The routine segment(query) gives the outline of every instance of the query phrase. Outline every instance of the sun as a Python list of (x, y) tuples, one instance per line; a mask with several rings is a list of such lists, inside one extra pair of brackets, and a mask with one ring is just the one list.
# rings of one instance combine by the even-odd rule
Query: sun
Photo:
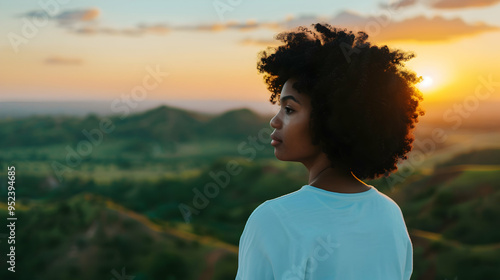
[(449, 89), (458, 73), (456, 68), (451, 67), (451, 62), (443, 60), (439, 57), (433, 57), (437, 54), (432, 53), (427, 55), (426, 59), (416, 60), (407, 64), (408, 68), (413, 70), (415, 75), (420, 78), (420, 82), (413, 85), (419, 90), (426, 100), (439, 100), (446, 97), (449, 93)]
[(432, 78), (433, 77), (427, 76), (423, 76), (423, 80), (419, 83), (419, 87), (422, 89), (426, 89), (432, 87), (432, 86), (434, 82)]
[(420, 91), (424, 93), (429, 93), (436, 89), (434, 88), (436, 87), (434, 78), (430, 76), (426, 75), (424, 76), (422, 76), (422, 80), (416, 85)]

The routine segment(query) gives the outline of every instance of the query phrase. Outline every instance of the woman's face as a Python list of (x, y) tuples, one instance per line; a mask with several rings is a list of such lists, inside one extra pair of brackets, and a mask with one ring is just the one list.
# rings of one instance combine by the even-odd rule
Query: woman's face
[(321, 152), (318, 145), (312, 145), (312, 139), (310, 133), (310, 127), (309, 123), (311, 110), (310, 97), (304, 94), (300, 94), (291, 86), (295, 80), (289, 78), (283, 87), (280, 96), (280, 111), (270, 120), (270, 124), (275, 130), (270, 137), (281, 140), (270, 142), (275, 148), (274, 153), (277, 159), (284, 161), (295, 161), (305, 163), (314, 160)]

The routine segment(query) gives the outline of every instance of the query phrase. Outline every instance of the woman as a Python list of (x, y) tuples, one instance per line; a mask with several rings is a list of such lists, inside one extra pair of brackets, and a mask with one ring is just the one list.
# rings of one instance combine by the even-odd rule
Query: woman
[(301, 26), (295, 31), (279, 33), (276, 38), (285, 43), (280, 47), (261, 52), (258, 67), (272, 93), (270, 100), (274, 105), (279, 100), (280, 111), (269, 121), (274, 130), (271, 136), (276, 158), (280, 160), (301, 162), (309, 171), (309, 183), (296, 191), (264, 202), (255, 209), (249, 218), (240, 239), (237, 280), (296, 279), (385, 279), (410, 279), (413, 264), (411, 243), (401, 210), (395, 202), (372, 186), (365, 183), (361, 179), (373, 179), (388, 175), (397, 169), (399, 159), (406, 159), (414, 138), (411, 132), (423, 111), (418, 105), (422, 95), (414, 86), (421, 80), (414, 73), (404, 68), (403, 63), (415, 55), (369, 44), (365, 33), (336, 29), (327, 24), (314, 24), (314, 31)]

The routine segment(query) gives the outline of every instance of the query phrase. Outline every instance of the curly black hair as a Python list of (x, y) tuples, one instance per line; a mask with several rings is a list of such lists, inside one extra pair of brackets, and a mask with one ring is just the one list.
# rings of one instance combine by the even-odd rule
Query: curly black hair
[(320, 145), (322, 151), (327, 155), (333, 166), (338, 165), (349, 170), (359, 179), (373, 179), (385, 176), (396, 170), (399, 159), (407, 160), (407, 153), (411, 151), (414, 138), (412, 132), (419, 115), (425, 115), (418, 102), (423, 99), (420, 91), (415, 86), (422, 78), (404, 67), (404, 62), (414, 57), (414, 54), (390, 49), (385, 45), (380, 47), (367, 42), (368, 35), (363, 32), (354, 33), (345, 29), (335, 28), (328, 24), (313, 23), (314, 31), (302, 26), (293, 31), (280, 32), (275, 38), (285, 43), (277, 48), (270, 47), (260, 52), (257, 67), (259, 73), (264, 73), (264, 79), (271, 94), (270, 101), (273, 105), (279, 100), (282, 88), (285, 82), (292, 77), (296, 81), (292, 86), (300, 93), (310, 96), (311, 104), (310, 129), (314, 145)]

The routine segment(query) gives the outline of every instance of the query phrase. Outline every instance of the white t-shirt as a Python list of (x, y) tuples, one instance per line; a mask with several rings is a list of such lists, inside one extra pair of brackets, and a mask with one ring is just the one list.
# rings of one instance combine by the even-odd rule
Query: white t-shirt
[(365, 280), (409, 280), (413, 269), (412, 246), (402, 213), (398, 205), (390, 198), (372, 186), (369, 190), (359, 193), (340, 193), (328, 191), (309, 185), (304, 185), (301, 189), (274, 199), (265, 201), (254, 210), (248, 219), (240, 239), (239, 247), (238, 268), (236, 280), (300, 280), (304, 279), (317, 280)]

